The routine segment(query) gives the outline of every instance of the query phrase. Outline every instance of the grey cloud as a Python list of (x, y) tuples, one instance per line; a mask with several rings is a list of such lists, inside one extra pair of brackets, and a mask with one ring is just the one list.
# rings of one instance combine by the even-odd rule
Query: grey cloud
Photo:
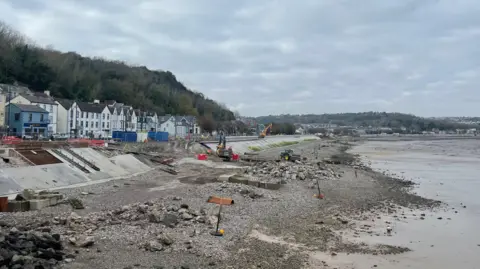
[(2, 0), (0, 4), (0, 17), (42, 45), (53, 45), (56, 49), (79, 52), (86, 55), (117, 59), (155, 69), (170, 70), (189, 87), (240, 111), (244, 115), (291, 113), (313, 113), (380, 110), (406, 112), (425, 116), (466, 115), (478, 115), (478, 108), (472, 100), (480, 100), (480, 59), (480, 2), (473, 0), (378, 1), (374, 0), (306, 0), (299, 2), (283, 0), (251, 0), (235, 1), (213, 0), (116, 1), (70, 0)]

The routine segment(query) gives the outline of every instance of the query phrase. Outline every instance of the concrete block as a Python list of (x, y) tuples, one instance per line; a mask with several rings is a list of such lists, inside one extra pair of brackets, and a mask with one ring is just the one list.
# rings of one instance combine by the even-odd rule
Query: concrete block
[(46, 207), (50, 206), (50, 200), (48, 199), (34, 199), (29, 201), (30, 203), (30, 210), (39, 210)]
[(248, 185), (248, 179), (238, 175), (235, 175), (229, 178), (229, 182), (233, 183), (244, 184), (244, 185)]
[(218, 179), (220, 182), (228, 182), (230, 177), (234, 175), (229, 175), (223, 174), (225, 175), (220, 175)]
[(29, 201), (21, 201), (9, 200), (8, 205), (8, 211), (11, 212), (22, 212), (27, 211), (30, 209), (30, 205)]
[(39, 194), (38, 199), (45, 199), (49, 201), (49, 206), (53, 206), (58, 204), (59, 202), (63, 200), (63, 195), (61, 194), (43, 194), (45, 195), (40, 195)]
[(275, 183), (261, 182), (260, 185), (261, 188), (263, 188), (271, 190), (276, 190), (280, 189), (281, 185), (280, 183)]

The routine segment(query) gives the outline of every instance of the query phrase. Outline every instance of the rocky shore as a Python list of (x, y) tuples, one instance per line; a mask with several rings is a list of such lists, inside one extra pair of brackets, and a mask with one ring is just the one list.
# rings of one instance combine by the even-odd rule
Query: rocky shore
[[(405, 247), (361, 242), (362, 237), (395, 236), (395, 229), (389, 228), (387, 218), (402, 218), (421, 221), (422, 215), (412, 215), (412, 210), (425, 210), (439, 206), (438, 202), (417, 196), (409, 192), (412, 183), (375, 172), (344, 151), (348, 145), (334, 141), (315, 141), (290, 147), (302, 152), (302, 160), (294, 162), (267, 161), (239, 164), (245, 166), (239, 174), (264, 181), (283, 183), (279, 190), (269, 190), (241, 184), (198, 179), (215, 178), (222, 173), (223, 168), (213, 168), (198, 164), (178, 166), (179, 175), (173, 175), (157, 170), (133, 178), (61, 191), (68, 199), (75, 198), (82, 202), (84, 209), (74, 209), (67, 203), (37, 211), (3, 214), (0, 225), (0, 268), (211, 268), (333, 268), (325, 258), (345, 253), (371, 254), (375, 255), (394, 254), (410, 251)], [(206, 201), (212, 195), (234, 199), (234, 204), (222, 208), (220, 228), (224, 230), (223, 236), (212, 235), (217, 223), (219, 206)], [(275, 158), (278, 152), (264, 152), (265, 157)], [(325, 198), (318, 199), (318, 189)]]

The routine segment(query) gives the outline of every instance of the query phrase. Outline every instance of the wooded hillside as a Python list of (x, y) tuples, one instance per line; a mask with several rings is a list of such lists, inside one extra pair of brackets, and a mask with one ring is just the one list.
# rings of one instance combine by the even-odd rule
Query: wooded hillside
[(452, 130), (473, 127), (479, 127), (477, 126), (471, 126), (446, 120), (432, 119), (424, 118), (408, 114), (398, 113), (374, 112), (365, 112), (361, 113), (352, 113), (324, 114), (318, 115), (314, 114), (296, 115), (274, 115), (258, 117), (255, 119), (260, 123), (266, 124), (271, 122), (301, 124), (329, 124), (341, 126), (347, 126), (368, 128), (369, 127), (376, 128), (380, 127), (399, 128), (405, 127), (409, 130), (416, 131), (423, 131), (435, 129), (444, 130)]
[(4, 23), (0, 22), (0, 83), (12, 84), (16, 82), (20, 85), (26, 86), (35, 91), (49, 90), (53, 96), (82, 101), (105, 100), (115, 100), (143, 110), (155, 111), (161, 115), (166, 114), (191, 115), (210, 117), (217, 121), (234, 120), (232, 111), (199, 93), (187, 89), (170, 71), (152, 71), (143, 66), (130, 66), (120, 61), (84, 57), (74, 52), (62, 52), (40, 48), (36, 46), (20, 33), (16, 31)]

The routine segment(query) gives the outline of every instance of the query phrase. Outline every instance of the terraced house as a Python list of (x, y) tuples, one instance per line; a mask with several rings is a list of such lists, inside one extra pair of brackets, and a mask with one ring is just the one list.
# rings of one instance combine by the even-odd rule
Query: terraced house
[(83, 137), (92, 137), (96, 138), (103, 137), (108, 137), (110, 134), (110, 126), (111, 112), (107, 105), (99, 102), (99, 100), (95, 100), (93, 103), (83, 102), (74, 102), (69, 111), (69, 132), (72, 136)]

